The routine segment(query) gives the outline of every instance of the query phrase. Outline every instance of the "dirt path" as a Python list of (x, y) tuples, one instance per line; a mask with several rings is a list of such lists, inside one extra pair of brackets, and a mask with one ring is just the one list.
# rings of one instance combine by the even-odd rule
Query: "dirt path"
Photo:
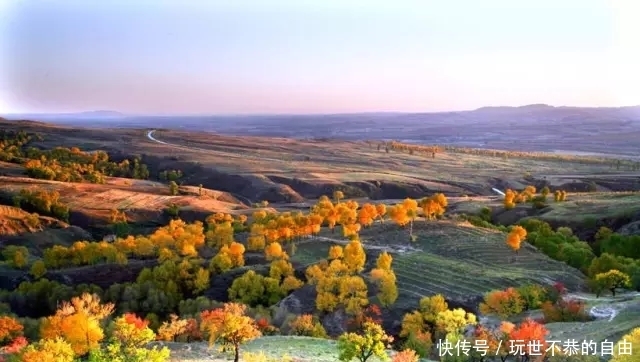
[(234, 155), (234, 154), (207, 149), (181, 145), (170, 143), (156, 139), (153, 135), (157, 130), (152, 130), (147, 132), (147, 138), (152, 141), (161, 144), (172, 147), (177, 148), (198, 152), (204, 152), (210, 154), (215, 153), (224, 154), (225, 157), (237, 158), (248, 159), (246, 158), (252, 159), (258, 161), (265, 161), (282, 162), (285, 160), (265, 157), (260, 157), (248, 155), (243, 154), (242, 156)]
[[(421, 250), (408, 245), (398, 245), (395, 247), (390, 247), (377, 245), (373, 245), (366, 242), (366, 240), (362, 240), (362, 244), (365, 249), (385, 251), (392, 253), (420, 252)], [(315, 236), (315, 237), (296, 243), (301, 244), (317, 241), (317, 240), (330, 242), (342, 245), (346, 245), (350, 242), (348, 240), (332, 238), (328, 237), (320, 236)]]

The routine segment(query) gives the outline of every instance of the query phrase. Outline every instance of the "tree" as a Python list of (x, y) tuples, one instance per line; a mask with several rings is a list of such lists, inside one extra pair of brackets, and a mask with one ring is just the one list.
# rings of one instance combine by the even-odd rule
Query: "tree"
[[(546, 336), (550, 333), (543, 324), (537, 322), (529, 318), (527, 318), (516, 328), (509, 333), (509, 339), (512, 341), (517, 341), (519, 345), (531, 346), (534, 343), (540, 346), (540, 351), (546, 351)], [(528, 348), (523, 348), (523, 352), (527, 352)]]
[(384, 252), (379, 255), (376, 263), (377, 267), (371, 270), (371, 276), (373, 281), (377, 284), (378, 290), (377, 298), (382, 306), (387, 307), (394, 303), (398, 297), (398, 289), (396, 283), (396, 276), (391, 268), (392, 256), (386, 252)]
[(10, 245), (3, 248), (2, 255), (7, 262), (12, 267), (19, 269), (23, 269), (27, 265), (29, 256), (29, 250), (23, 246)]
[(22, 324), (14, 318), (7, 316), (0, 316), (0, 346), (4, 345), (18, 337), (22, 336), (24, 328)]
[(173, 196), (178, 195), (179, 191), (179, 187), (177, 183), (174, 181), (170, 181), (169, 186), (169, 194)]
[(414, 350), (410, 349), (406, 349), (404, 350), (399, 352), (394, 355), (392, 359), (392, 362), (417, 362), (419, 361), (419, 357)]
[(45, 275), (47, 271), (45, 264), (42, 260), (36, 260), (32, 265), (30, 272), (36, 279), (38, 279)]
[(355, 359), (361, 362), (366, 362), (370, 357), (375, 356), (382, 360), (388, 360), (389, 358), (386, 353), (386, 349), (387, 345), (393, 342), (393, 338), (387, 335), (380, 325), (370, 322), (365, 322), (363, 328), (362, 334), (350, 333), (345, 333), (339, 337), (337, 346), (339, 351), (339, 361), (348, 362)]
[(41, 336), (45, 339), (54, 339), (60, 336), (69, 343), (77, 356), (81, 356), (100, 347), (100, 343), (104, 337), (104, 333), (100, 324), (103, 320), (113, 312), (114, 306), (112, 303), (102, 305), (98, 296), (85, 293), (80, 297), (73, 297), (70, 302), (64, 302), (54, 315), (45, 319), (41, 326)]
[(385, 251), (380, 254), (379, 255), (376, 261), (376, 267), (383, 270), (387, 271), (391, 270), (391, 266), (393, 258), (392, 257), (388, 252)]
[(524, 303), (518, 291), (513, 288), (508, 288), (505, 290), (494, 290), (484, 295), (484, 302), (480, 303), (479, 309), (482, 314), (493, 314), (502, 318), (506, 318), (519, 313), (523, 311)]
[(516, 195), (516, 194), (513, 190), (509, 189), (508, 188), (505, 192), (504, 201), (503, 201), (505, 209), (511, 209), (515, 207)]
[(519, 250), (521, 245), (521, 241), (520, 237), (516, 234), (510, 232), (507, 236), (506, 242), (509, 247), (517, 254), (518, 250)]
[(366, 262), (366, 254), (362, 245), (359, 240), (356, 239), (349, 242), (344, 248), (344, 255), (343, 259), (345, 264), (351, 272), (358, 273), (362, 271)]
[(376, 209), (376, 213), (378, 216), (380, 222), (382, 223), (387, 212), (387, 209), (385, 204), (377, 204), (375, 205)]
[(449, 307), (444, 296), (440, 294), (437, 294), (430, 297), (423, 297), (419, 302), (419, 309), (424, 319), (428, 323), (435, 324), (438, 315), (442, 312), (448, 310)]
[(340, 203), (340, 199), (341, 201), (344, 197), (344, 195), (342, 191), (337, 190), (333, 192), (333, 196), (337, 204)]
[(613, 349), (613, 356), (610, 360), (610, 362), (638, 362), (638, 356), (637, 351), (640, 351), (640, 328), (635, 328), (627, 334), (623, 336)]
[(550, 190), (548, 186), (544, 186), (541, 190), (541, 195), (546, 199), (547, 195), (548, 196), (550, 192)]
[(631, 285), (630, 277), (626, 274), (619, 271), (619, 270), (614, 269), (607, 272), (598, 274), (595, 277), (595, 281), (597, 285), (601, 287), (610, 291), (615, 298), (615, 292), (617, 288), (625, 288)]
[(201, 329), (205, 332), (209, 334), (209, 341), (210, 345), (219, 343), (224, 347), (232, 347), (234, 351), (234, 362), (239, 362), (239, 351), (240, 345), (261, 336), (261, 334), (254, 320), (245, 315), (246, 306), (235, 303), (225, 303), (223, 307), (201, 313)]
[(415, 219), (418, 215), (418, 203), (415, 199), (407, 198), (403, 201), (402, 206), (406, 211), (407, 216), (409, 220), (409, 234), (412, 241), (413, 239), (413, 223)]
[(310, 314), (304, 314), (297, 317), (289, 323), (290, 333), (295, 335), (302, 336), (306, 336), (318, 338), (327, 338), (327, 333), (323, 326), (316, 317)]
[(267, 260), (268, 261), (269, 261), (280, 258), (288, 259), (288, 257), (286, 253), (283, 249), (281, 244), (277, 242), (271, 242), (265, 249), (265, 256)]
[(521, 242), (526, 238), (527, 233), (523, 226), (515, 225), (507, 236), (506, 242), (512, 249), (517, 254), (521, 246)]
[(155, 339), (155, 333), (148, 327), (149, 321), (144, 320), (132, 313), (126, 313), (114, 320), (111, 338), (105, 348), (92, 351), (89, 357), (89, 361), (111, 361), (134, 362), (163, 362), (168, 360), (170, 356), (170, 351), (166, 346), (160, 349), (156, 346), (150, 349), (145, 348), (147, 344)]
[(20, 354), (20, 361), (25, 361), (33, 362), (37, 361), (42, 362), (73, 362), (75, 354), (70, 344), (62, 338), (58, 337), (53, 339), (43, 339), (34, 344), (30, 344), (23, 349)]
[(451, 310), (447, 310), (439, 312), (436, 318), (436, 325), (438, 330), (444, 332), (443, 334), (456, 334), (461, 333), (464, 328), (469, 325), (477, 325), (477, 319), (475, 315), (467, 312), (460, 308)]

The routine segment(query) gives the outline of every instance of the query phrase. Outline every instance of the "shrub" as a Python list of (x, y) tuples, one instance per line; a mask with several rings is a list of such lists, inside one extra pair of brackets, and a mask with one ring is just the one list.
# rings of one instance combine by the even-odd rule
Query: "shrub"
[(517, 292), (518, 292), (523, 302), (523, 310), (538, 309), (541, 305), (547, 298), (548, 293), (546, 289), (540, 285), (534, 284), (529, 284), (517, 288)]
[(402, 351), (395, 354), (392, 359), (392, 362), (418, 362), (419, 358), (419, 357), (415, 351), (410, 349), (406, 349)]
[(297, 317), (289, 323), (290, 333), (294, 335), (302, 336), (306, 336), (320, 338), (327, 338), (327, 334), (324, 328), (320, 322), (316, 318), (310, 314), (305, 314)]
[(524, 305), (525, 303), (517, 290), (513, 288), (509, 288), (505, 290), (497, 290), (487, 293), (484, 298), (484, 302), (480, 304), (480, 312), (484, 314), (493, 314), (498, 316), (504, 318), (520, 313), (524, 310)]
[(564, 322), (587, 321), (591, 319), (585, 311), (585, 306), (584, 302), (577, 300), (565, 300), (561, 299), (555, 303), (552, 303), (548, 301), (542, 304), (542, 311), (544, 315), (544, 319), (545, 323), (560, 322)]

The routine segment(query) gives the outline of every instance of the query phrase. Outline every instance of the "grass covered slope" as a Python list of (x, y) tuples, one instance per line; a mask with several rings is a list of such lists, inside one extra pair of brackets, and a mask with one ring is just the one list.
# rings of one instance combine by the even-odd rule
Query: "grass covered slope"
[[(572, 289), (581, 289), (585, 282), (584, 276), (580, 271), (548, 257), (527, 244), (523, 245), (517, 256), (505, 243), (506, 235), (501, 232), (473, 226), (465, 222), (449, 221), (431, 221), (417, 220), (414, 224), (414, 234), (417, 238), (415, 243), (409, 241), (408, 231), (390, 223), (376, 224), (360, 232), (364, 247), (374, 255), (368, 255), (369, 262), (375, 261), (375, 254), (385, 250), (393, 254), (393, 267), (397, 277), (397, 282), (400, 295), (398, 302), (404, 307), (414, 308), (421, 297), (437, 294), (442, 294), (449, 299), (461, 302), (477, 298), (492, 290), (529, 283), (550, 284), (559, 281)], [(313, 240), (299, 245), (292, 259), (304, 264), (310, 264), (326, 257), (330, 246), (335, 242), (328, 237), (325, 239)]]
[[(242, 346), (242, 354), (263, 354), (269, 358), (281, 360), (284, 355), (292, 358), (296, 361), (338, 362), (336, 340), (331, 340), (318, 338), (295, 336), (265, 336), (252, 341)], [(166, 346), (171, 350), (171, 362), (229, 361), (228, 354), (223, 354), (215, 347), (211, 348), (205, 343), (172, 343), (160, 342), (159, 344)], [(372, 362), (378, 362), (376, 358), (371, 358)]]
[(540, 209), (534, 208), (531, 203), (517, 204), (512, 210), (505, 210), (502, 197), (471, 197), (451, 198), (449, 211), (454, 213), (477, 214), (484, 208), (492, 209), (492, 218), (494, 223), (505, 225), (510, 225), (518, 222), (522, 219), (535, 218), (549, 223), (554, 226), (569, 226), (579, 235), (588, 238), (592, 237), (599, 226), (606, 226), (616, 231), (620, 229), (626, 230), (630, 233), (637, 229), (635, 225), (640, 218), (640, 192), (634, 191), (612, 192), (570, 193), (565, 201), (555, 203), (550, 195), (546, 206)]
[(593, 341), (597, 343), (601, 342), (605, 340), (616, 342), (626, 333), (631, 330), (640, 326), (640, 293), (634, 292), (630, 292), (614, 297), (604, 297), (596, 298), (595, 295), (587, 294), (582, 294), (572, 295), (577, 299), (583, 300), (592, 312), (596, 310), (604, 314), (603, 317), (589, 322), (570, 322), (550, 323), (545, 326), (550, 332), (549, 340), (560, 340), (564, 341), (569, 339)]

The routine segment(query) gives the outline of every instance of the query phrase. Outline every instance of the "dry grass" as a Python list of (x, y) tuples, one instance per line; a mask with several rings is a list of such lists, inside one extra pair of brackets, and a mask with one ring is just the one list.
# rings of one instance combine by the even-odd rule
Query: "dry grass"
[(64, 228), (68, 227), (68, 224), (52, 218), (39, 216), (37, 219), (37, 224), (30, 224), (26, 219), (31, 215), (19, 208), (5, 205), (0, 205), (0, 235), (3, 236), (21, 235), (22, 234), (33, 233), (41, 231), (44, 227), (53, 226), (60, 228)]
[[(394, 151), (387, 153), (363, 142), (334, 141), (330, 142), (273, 138), (223, 136), (211, 134), (198, 134), (173, 131), (159, 131), (154, 133), (155, 138), (171, 144), (162, 145), (148, 141), (157, 149), (172, 149), (179, 154), (224, 168), (231, 172), (272, 174), (280, 174), (310, 180), (334, 180), (342, 182), (381, 179), (400, 181), (448, 182), (453, 181), (464, 182), (481, 179), (485, 181), (488, 176), (505, 176), (520, 180), (525, 172), (543, 174), (565, 173), (588, 174), (610, 172), (610, 167), (606, 165), (589, 165), (581, 163), (579, 159), (575, 161), (558, 160), (550, 161), (515, 158), (506, 158), (467, 154), (449, 153), (438, 154), (435, 159), (425, 154), (411, 154)], [(140, 147), (153, 147), (144, 144)], [(171, 145), (180, 145), (180, 149)]]
[(61, 202), (67, 205), (73, 210), (101, 219), (105, 219), (112, 209), (121, 209), (131, 211), (126, 214), (135, 218), (136, 212), (156, 212), (161, 211), (173, 204), (178, 205), (181, 209), (206, 213), (224, 212), (232, 214), (247, 208), (225, 192), (203, 189), (203, 195), (199, 196), (196, 188), (184, 188), (182, 195), (174, 196), (169, 195), (167, 186), (163, 184), (149, 181), (114, 178), (108, 178), (106, 184), (72, 183), (32, 179), (21, 177), (8, 177), (0, 176), (0, 192), (9, 195), (16, 195), (21, 189), (46, 190), (59, 192)]

